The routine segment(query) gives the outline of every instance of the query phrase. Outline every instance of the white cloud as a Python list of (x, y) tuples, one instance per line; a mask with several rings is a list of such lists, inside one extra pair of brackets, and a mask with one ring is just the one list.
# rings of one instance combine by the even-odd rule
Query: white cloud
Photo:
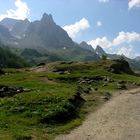
[(76, 22), (75, 23), (71, 25), (67, 25), (62, 28), (65, 30), (66, 30), (70, 37), (75, 38), (78, 33), (84, 30), (89, 28), (90, 26), (88, 20), (86, 18), (82, 18), (80, 21)]
[(97, 0), (102, 3), (106, 3), (110, 1), (111, 0)]
[(123, 32), (119, 32), (118, 36), (112, 40), (110, 40), (105, 36), (101, 38), (99, 38), (99, 37), (93, 40), (88, 41), (88, 44), (91, 44), (93, 48), (96, 48), (97, 45), (99, 45), (104, 48), (109, 48), (115, 46), (117, 46), (127, 43), (127, 45), (133, 42), (138, 42), (136, 41), (140, 42), (140, 34), (135, 32), (125, 32), (121, 31)]
[(5, 18), (21, 19), (23, 20), (28, 17), (30, 9), (28, 7), (26, 3), (21, 0), (15, 0), (15, 3), (16, 9), (12, 10), (14, 9), (10, 9), (6, 11), (6, 14), (4, 14), (0, 15), (0, 21)]
[(97, 21), (97, 27), (98, 27), (102, 26), (102, 22), (101, 21)]
[(135, 58), (137, 55), (138, 54), (134, 51), (134, 47), (131, 45), (127, 46), (125, 46), (118, 48), (117, 53), (115, 54), (124, 55), (127, 57), (131, 58)]
[(136, 7), (140, 7), (140, 0), (130, 0), (128, 4), (128, 8), (129, 10)]
[(135, 32), (123, 32), (123, 31), (118, 33), (118, 37), (117, 35), (113, 40), (110, 40), (105, 36), (101, 38), (98, 37), (98, 38), (91, 40), (87, 42), (88, 44), (92, 45), (93, 48), (96, 48), (98, 44), (99, 45), (109, 53), (114, 53), (122, 55), (120, 54), (122, 54), (130, 58), (133, 58), (139, 55), (135, 50), (134, 52), (134, 46), (133, 48), (132, 43), (139, 42), (140, 42), (140, 34)]
[(112, 46), (112, 43), (106, 38), (108, 37), (104, 37), (100, 38), (96, 38), (95, 40), (93, 40), (86, 42), (91, 45), (92, 45), (93, 49), (94, 48), (98, 47), (96, 46), (99, 45), (104, 48), (108, 48)]
[(117, 46), (124, 43), (129, 43), (137, 41), (140, 41), (140, 34), (135, 32), (125, 32), (121, 31), (123, 32), (119, 32), (119, 34), (113, 41), (113, 45), (116, 46)]

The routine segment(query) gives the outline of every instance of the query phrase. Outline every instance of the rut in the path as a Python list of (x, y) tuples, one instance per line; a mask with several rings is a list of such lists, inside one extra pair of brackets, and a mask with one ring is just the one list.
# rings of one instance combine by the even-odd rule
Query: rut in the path
[(135, 89), (128, 91), (125, 93), (113, 98), (113, 99), (108, 102), (101, 108), (95, 112), (91, 113), (86, 119), (83, 123), (82, 125), (75, 129), (69, 134), (65, 135), (61, 135), (55, 138), (55, 140), (140, 140), (140, 87), (139, 89)]

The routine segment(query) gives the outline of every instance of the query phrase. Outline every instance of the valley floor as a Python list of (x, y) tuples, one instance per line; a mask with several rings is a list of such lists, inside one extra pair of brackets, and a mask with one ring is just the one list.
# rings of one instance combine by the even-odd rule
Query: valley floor
[(136, 89), (130, 90), (125, 92), (121, 94), (109, 101), (103, 106), (95, 112), (89, 114), (85, 120), (82, 125), (70, 132), (70, 134), (62, 135), (56, 137), (55, 140), (140, 140), (140, 87)]

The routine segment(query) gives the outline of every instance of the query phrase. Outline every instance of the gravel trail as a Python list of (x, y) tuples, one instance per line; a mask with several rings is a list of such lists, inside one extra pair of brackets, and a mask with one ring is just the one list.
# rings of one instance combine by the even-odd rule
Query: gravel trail
[(68, 134), (64, 135), (60, 135), (55, 138), (55, 140), (140, 140), (140, 88), (139, 88), (127, 91), (124, 92), (124, 93), (114, 97), (99, 109), (95, 112), (89, 114), (86, 118), (82, 125), (73, 130)]

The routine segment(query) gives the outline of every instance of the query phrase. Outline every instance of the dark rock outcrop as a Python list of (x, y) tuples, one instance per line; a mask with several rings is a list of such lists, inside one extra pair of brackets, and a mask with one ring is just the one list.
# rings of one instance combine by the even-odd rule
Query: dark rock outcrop
[(28, 92), (32, 90), (29, 89), (25, 89), (21, 87), (17, 88), (18, 87), (11, 87), (4, 85), (0, 85), (0, 97), (2, 98), (7, 97), (11, 97), (15, 95), (23, 92)]
[(96, 49), (95, 50), (96, 53), (101, 57), (104, 55), (108, 55), (106, 53), (101, 46), (97, 45)]
[(92, 52), (96, 52), (95, 51), (91, 45), (89, 45), (84, 41), (82, 41), (79, 45), (81, 48), (92, 51)]
[(128, 62), (124, 59), (118, 59), (113, 61), (115, 62), (110, 66), (109, 71), (110, 71), (116, 74), (125, 73), (130, 74), (134, 74), (134, 73), (131, 69)]

